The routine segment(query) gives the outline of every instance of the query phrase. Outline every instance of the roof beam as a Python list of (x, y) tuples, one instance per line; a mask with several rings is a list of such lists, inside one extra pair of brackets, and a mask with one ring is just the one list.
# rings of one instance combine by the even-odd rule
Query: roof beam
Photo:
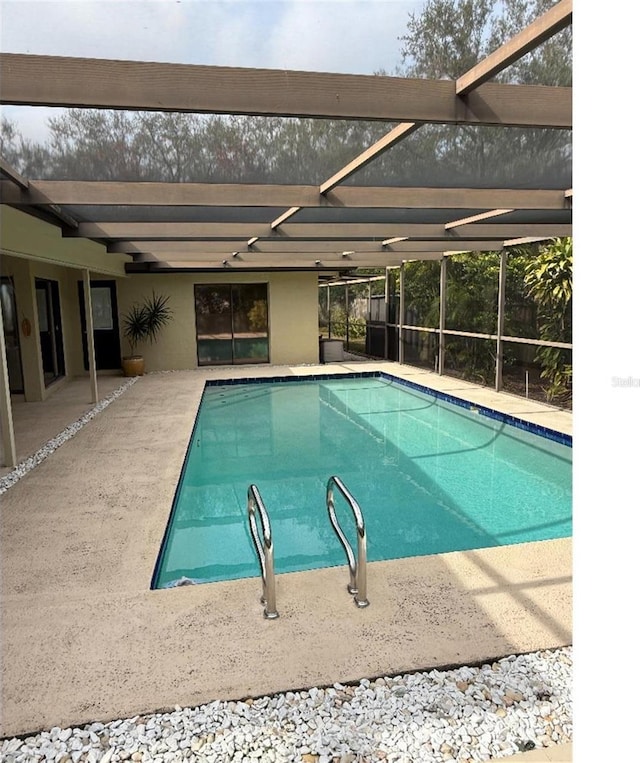
[[(299, 206), (292, 206), (277, 218), (270, 225), (271, 229), (275, 230), (284, 222), (290, 218), (298, 212), (302, 208)], [(255, 237), (257, 241), (257, 237)]]
[(12, 184), (22, 190), (27, 192), (29, 189), (29, 181), (24, 178), (7, 162), (0, 156), (0, 174), (4, 177), (11, 181)]
[(485, 212), (470, 216), (446, 223), (444, 227), (448, 230), (465, 225), (479, 222), (486, 219), (490, 219), (501, 215), (513, 212), (515, 209), (493, 209)]
[[(235, 257), (221, 255), (179, 258), (168, 256), (156, 256), (152, 254), (144, 254), (134, 257), (134, 262), (149, 261), (157, 261), (170, 262), (181, 266), (187, 263), (199, 263), (205, 263), (216, 262), (231, 265), (251, 264), (256, 265), (273, 264), (280, 265), (293, 263), (314, 264), (315, 262), (330, 263), (332, 267), (362, 267), (366, 263), (384, 266), (387, 262), (400, 262), (407, 259), (407, 253), (365, 252), (352, 253), (347, 258), (335, 253), (319, 254), (274, 253), (267, 256), (249, 253)], [(442, 256), (442, 246), (438, 251), (416, 252), (408, 259), (436, 259)]]
[(520, 32), (456, 80), (455, 87), (457, 96), (466, 95), (528, 53), (572, 23), (572, 0), (561, 0)]
[[(398, 253), (372, 253), (364, 252), (353, 255), (349, 258), (337, 257), (335, 255), (317, 256), (290, 255), (277, 257), (259, 258), (248, 256), (241, 258), (223, 257), (219, 256), (206, 258), (177, 260), (169, 258), (156, 258), (150, 255), (144, 255), (133, 260), (136, 264), (143, 263), (161, 264), (165, 267), (184, 269), (203, 268), (226, 269), (226, 270), (251, 268), (255, 270), (287, 267), (292, 268), (324, 267), (338, 269), (368, 267), (384, 267), (388, 265), (400, 264), (408, 259), (406, 254)], [(417, 253), (409, 259), (428, 260), (437, 260), (443, 257), (442, 251), (436, 252)]]
[[(443, 224), (365, 223), (324, 224), (320, 223), (290, 223), (279, 227), (278, 232), (283, 238), (298, 239), (314, 239), (349, 238), (371, 240), (400, 236), (437, 240), (458, 239), (509, 238), (517, 236), (534, 235), (571, 236), (571, 224), (550, 224), (530, 223), (508, 224), (475, 224), (463, 227), (463, 232), (448, 233)], [(268, 223), (261, 226), (249, 223), (104, 223), (80, 223), (78, 235), (88, 238), (109, 239), (168, 239), (172, 240), (191, 239), (246, 239), (252, 235), (257, 235), (262, 239), (273, 234)]]
[[(0, 175), (8, 179), (5, 181), (0, 181), (0, 203), (10, 203), (6, 197), (14, 198), (22, 200), (31, 198), (32, 194), (30, 181), (20, 175), (10, 164), (0, 157)], [(67, 226), (73, 229), (77, 229), (78, 225), (77, 221), (63, 210), (56, 204), (47, 199), (40, 202), (45, 207), (47, 211), (56, 218)]]
[(296, 116), (337, 119), (501, 125), (571, 128), (572, 88), (484, 83), (463, 99), (456, 97), (456, 83), (452, 81), (365, 75), (339, 74), (128, 61), (1, 53), (0, 103), (44, 106), (240, 114), (268, 116)]
[(410, 208), (491, 209), (510, 207), (517, 209), (562, 209), (567, 207), (566, 198), (570, 191), (547, 189), (501, 189), (349, 186), (338, 187), (323, 194), (316, 186), (297, 185), (223, 184), (156, 182), (74, 181), (39, 180), (28, 183), (28, 192), (23, 193), (12, 183), (1, 181), (3, 202), (18, 205), (56, 204), (61, 205), (149, 206), (300, 207)]
[[(138, 255), (142, 254), (151, 255), (159, 259), (206, 259), (216, 255), (223, 257), (236, 255), (240, 257), (250, 254), (266, 260), (272, 256), (310, 255), (319, 256), (324, 255), (343, 256), (344, 252), (403, 253), (437, 252), (443, 249), (443, 241), (400, 241), (391, 245), (385, 245), (381, 242), (344, 240), (307, 242), (303, 241), (279, 241), (273, 240), (262, 240), (258, 246), (249, 247), (236, 241), (159, 241), (113, 242), (107, 245), (108, 252), (113, 253)], [(501, 249), (503, 245), (503, 238), (483, 240), (464, 240), (464, 247), (473, 250), (493, 251)], [(458, 242), (452, 242), (457, 246)]]
[(364, 167), (376, 158), (416, 130), (420, 125), (414, 122), (400, 123), (375, 143), (346, 165), (320, 186), (320, 193), (325, 194), (333, 189), (339, 184)]

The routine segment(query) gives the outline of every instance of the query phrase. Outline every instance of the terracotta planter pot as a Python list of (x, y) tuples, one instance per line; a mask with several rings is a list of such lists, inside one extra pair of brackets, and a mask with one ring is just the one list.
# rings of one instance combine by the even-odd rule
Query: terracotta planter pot
[(144, 374), (144, 358), (141, 356), (130, 356), (122, 359), (122, 366), (124, 374), (127, 377), (140, 376)]

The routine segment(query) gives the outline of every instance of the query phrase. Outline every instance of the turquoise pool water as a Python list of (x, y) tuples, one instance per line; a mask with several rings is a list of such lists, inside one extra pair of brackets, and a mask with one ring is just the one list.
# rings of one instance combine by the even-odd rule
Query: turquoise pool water
[[(360, 378), (332, 378), (307, 381), (218, 385), (205, 388), (152, 585), (155, 589), (174, 585), (182, 578), (203, 582), (259, 576), (259, 568), (247, 523), (247, 487), (256, 483), (271, 518), (276, 573), (346, 564), (344, 553), (328, 520), (325, 499), (326, 482), (331, 475), (339, 476), (360, 504), (366, 523), (369, 561), (381, 560), (571, 536), (571, 447), (557, 435), (558, 442), (440, 398), (434, 393), (417, 391), (384, 376)], [(355, 548), (354, 520), (341, 496), (336, 494), (336, 512)]]

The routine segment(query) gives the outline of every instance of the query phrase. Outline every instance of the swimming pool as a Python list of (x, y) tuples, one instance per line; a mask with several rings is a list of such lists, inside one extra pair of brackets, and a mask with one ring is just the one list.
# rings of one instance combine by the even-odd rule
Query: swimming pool
[[(154, 588), (172, 587), (182, 580), (209, 582), (260, 575), (247, 521), (247, 487), (257, 484), (271, 519), (276, 574), (345, 564), (344, 553), (329, 522), (325, 502), (327, 478), (339, 475), (360, 505), (366, 521), (369, 562), (571, 536), (571, 438), (375, 371), (350, 375), (208, 383), (204, 391), (152, 582)], [(335, 504), (342, 526), (355, 547), (355, 529), (345, 501)]]

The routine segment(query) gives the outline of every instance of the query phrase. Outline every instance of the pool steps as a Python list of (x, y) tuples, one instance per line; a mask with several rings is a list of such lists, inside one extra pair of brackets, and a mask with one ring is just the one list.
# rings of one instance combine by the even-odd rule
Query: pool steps
[[(357, 502), (339, 477), (331, 476), (328, 481), (326, 491), (326, 500), (329, 517), (332, 526), (346, 553), (350, 574), (350, 582), (347, 588), (348, 592), (354, 595), (354, 602), (360, 609), (370, 605), (367, 596), (366, 567), (366, 531), (362, 512)], [(335, 513), (334, 492), (334, 486), (342, 493), (353, 513), (356, 524), (357, 538), (357, 561), (350, 545), (339, 524)]]
[[(256, 485), (252, 484), (248, 487), (247, 502), (247, 510), (251, 535), (260, 563), (262, 582), (262, 593), (261, 602), (265, 605), (264, 614), (265, 619), (275, 619), (279, 617), (276, 605), (275, 579), (273, 557), (273, 543), (269, 518), (268, 514)], [(256, 521), (257, 512), (262, 528), (262, 541), (259, 536)]]
[[(350, 578), (347, 590), (354, 598), (355, 605), (359, 608), (367, 607), (370, 603), (367, 596), (366, 555), (366, 530), (364, 520), (360, 506), (340, 478), (334, 475), (328, 479), (326, 491), (326, 504), (330, 522), (347, 556)], [(262, 584), (261, 603), (265, 605), (263, 614), (266, 619), (277, 619), (279, 615), (276, 605), (276, 595), (273, 541), (269, 516), (257, 486), (251, 483), (247, 492), (247, 513), (251, 535), (260, 565)], [(353, 513), (356, 525), (357, 541), (357, 558), (340, 525), (335, 512), (334, 488), (338, 489), (347, 502)], [(260, 519), (262, 539), (258, 530), (256, 515)], [(188, 578), (180, 581), (176, 585), (192, 583)]]

